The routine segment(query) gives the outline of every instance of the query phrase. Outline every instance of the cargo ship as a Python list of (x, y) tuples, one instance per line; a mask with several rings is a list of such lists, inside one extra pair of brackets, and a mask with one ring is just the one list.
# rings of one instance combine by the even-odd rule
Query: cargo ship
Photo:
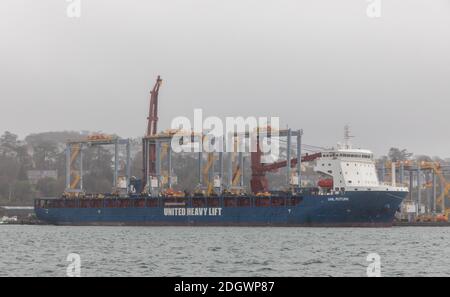
[[(173, 190), (171, 146), (175, 132), (157, 133), (157, 119), (158, 93), (162, 81), (159, 75), (151, 92), (147, 131), (142, 143), (143, 175), (140, 180), (130, 176), (130, 141), (103, 135), (89, 137), (85, 140), (68, 142), (66, 152), (66, 191), (60, 198), (35, 198), (35, 213), (41, 221), (58, 225), (141, 225), (164, 226), (363, 226), (371, 227), (392, 226), (396, 212), (408, 192), (407, 188), (395, 185), (395, 177), (391, 185), (378, 180), (373, 153), (369, 151), (351, 148), (347, 126), (345, 133), (345, 143), (334, 149), (327, 149), (311, 154), (302, 154), (301, 130), (276, 130), (269, 126), (263, 127), (265, 133), (261, 133), (260, 127), (253, 135), (249, 132), (234, 137), (250, 138), (256, 135), (256, 151), (251, 153), (251, 191), (245, 191), (243, 175), (244, 165), (242, 152), (238, 153), (237, 167), (232, 164), (233, 158), (228, 155), (228, 174), (224, 176), (223, 153), (218, 151), (219, 173), (214, 175), (214, 153), (209, 153), (205, 167), (203, 153), (199, 153), (198, 179), (200, 187), (191, 193)], [(114, 190), (108, 194), (87, 194), (83, 187), (83, 148), (94, 145), (114, 145)], [(276, 138), (286, 137), (286, 160), (269, 164), (264, 162), (260, 144), (264, 137), (271, 137), (276, 131)], [(265, 174), (286, 167), (286, 185), (282, 190), (271, 191)], [(307, 186), (302, 183), (302, 162), (315, 162), (314, 170), (321, 179), (313, 186)], [(118, 172), (118, 145), (125, 145), (127, 149), (125, 175), (121, 181)], [(166, 147), (168, 180), (164, 185), (162, 169), (162, 145)], [(202, 131), (200, 135), (188, 134), (201, 143), (205, 136)], [(295, 158), (291, 157), (291, 146), (296, 146)], [(70, 167), (79, 159), (78, 171)]]
[(291, 191), (268, 192), (249, 195), (245, 194), (235, 195), (225, 193), (211, 196), (197, 195), (170, 194), (154, 196), (147, 194), (131, 194), (125, 197), (101, 195), (102, 196), (66, 197), (51, 199), (35, 199), (35, 211), (38, 219), (52, 224), (73, 225), (141, 225), (164, 226), (292, 226), (379, 227), (391, 226), (396, 212), (408, 192), (407, 188), (379, 182), (372, 153), (368, 150), (354, 149), (335, 149), (321, 152), (316, 156), (314, 170), (324, 178), (318, 181), (317, 187), (298, 187)]

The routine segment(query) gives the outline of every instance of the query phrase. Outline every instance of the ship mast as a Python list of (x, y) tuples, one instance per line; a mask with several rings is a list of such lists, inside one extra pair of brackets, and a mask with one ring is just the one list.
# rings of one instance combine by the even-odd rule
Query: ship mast
[(347, 149), (351, 149), (352, 145), (351, 146), (351, 141), (350, 141), (354, 136), (353, 137), (350, 133), (350, 127), (347, 123), (344, 127), (344, 148)]

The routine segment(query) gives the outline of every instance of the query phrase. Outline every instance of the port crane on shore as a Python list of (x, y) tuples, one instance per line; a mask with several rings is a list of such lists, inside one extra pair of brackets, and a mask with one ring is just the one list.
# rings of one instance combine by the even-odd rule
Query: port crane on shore
[[(428, 214), (422, 214), (418, 216), (417, 221), (443, 221), (447, 222), (449, 220), (450, 212), (450, 207), (445, 206), (445, 199), (449, 196), (450, 192), (450, 184), (444, 175), (443, 169), (449, 166), (444, 166), (438, 162), (428, 161), (414, 162), (410, 160), (403, 160), (405, 161), (389, 162), (383, 165), (388, 169), (388, 175), (394, 165), (397, 168), (403, 167), (403, 170), (408, 171), (418, 171), (419, 169), (422, 171), (430, 171), (434, 173), (439, 179), (441, 186), (441, 190), (440, 194), (436, 197), (435, 204), (440, 207), (441, 211), (438, 213), (432, 215)], [(419, 190), (422, 185), (426, 188), (433, 188), (434, 186), (433, 182), (429, 182), (419, 186)]]

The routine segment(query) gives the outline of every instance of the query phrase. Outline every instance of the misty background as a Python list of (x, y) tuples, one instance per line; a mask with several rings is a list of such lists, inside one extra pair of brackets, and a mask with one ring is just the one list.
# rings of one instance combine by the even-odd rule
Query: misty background
[(304, 142), (312, 145), (331, 146), (342, 139), (344, 125), (350, 123), (356, 146), (372, 149), (377, 155), (386, 154), (390, 147), (404, 148), (413, 153), (450, 158), (449, 116), (450, 106), (450, 0), (382, 0), (381, 18), (369, 18), (366, 14), (368, 2), (364, 0), (310, 0), (305, 1), (231, 0), (223, 1), (201, 0), (148, 1), (126, 0), (81, 0), (81, 18), (68, 18), (65, 12), (69, 3), (63, 0), (0, 0), (0, 133), (11, 131), (22, 139), (29, 134), (47, 131), (101, 131), (127, 137), (139, 137), (145, 133), (149, 91), (159, 73), (164, 80), (160, 93), (160, 129), (167, 128), (173, 118), (182, 115), (192, 118), (194, 108), (203, 108), (205, 116), (279, 116), (283, 126), (305, 129)]

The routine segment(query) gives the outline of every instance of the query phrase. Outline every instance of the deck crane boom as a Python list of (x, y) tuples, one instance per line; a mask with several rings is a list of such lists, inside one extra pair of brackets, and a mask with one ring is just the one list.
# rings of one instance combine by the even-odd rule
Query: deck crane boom
[[(262, 163), (262, 153), (260, 147), (260, 143), (259, 136), (257, 136), (256, 145), (256, 151), (251, 153), (251, 169), (252, 173), (251, 182), (251, 189), (254, 194), (268, 192), (269, 189), (268, 180), (265, 174), (268, 172), (272, 171), (288, 166), (288, 160), (276, 162), (271, 164), (266, 164)], [(315, 153), (301, 157), (301, 162), (309, 162), (321, 157), (321, 152)], [(294, 168), (297, 163), (299, 159), (295, 158), (290, 160), (290, 166)]]
[[(158, 111), (158, 102), (159, 90), (162, 83), (162, 80), (158, 74), (155, 84), (153, 88), (150, 92), (150, 98), (149, 113), (147, 118), (148, 122), (146, 134), (146, 137), (155, 136), (157, 133)], [(144, 154), (143, 163), (143, 186), (145, 187), (148, 176), (149, 175), (151, 176), (155, 174), (156, 168), (156, 148), (154, 144), (150, 144), (148, 148), (148, 153), (146, 147), (143, 147)]]
[(158, 74), (158, 76), (156, 82), (151, 92), (150, 91), (151, 96), (150, 99), (149, 114), (147, 118), (148, 122), (147, 132), (147, 136), (151, 136), (156, 135), (157, 131), (158, 113), (158, 100), (159, 90), (162, 83), (162, 80)]

